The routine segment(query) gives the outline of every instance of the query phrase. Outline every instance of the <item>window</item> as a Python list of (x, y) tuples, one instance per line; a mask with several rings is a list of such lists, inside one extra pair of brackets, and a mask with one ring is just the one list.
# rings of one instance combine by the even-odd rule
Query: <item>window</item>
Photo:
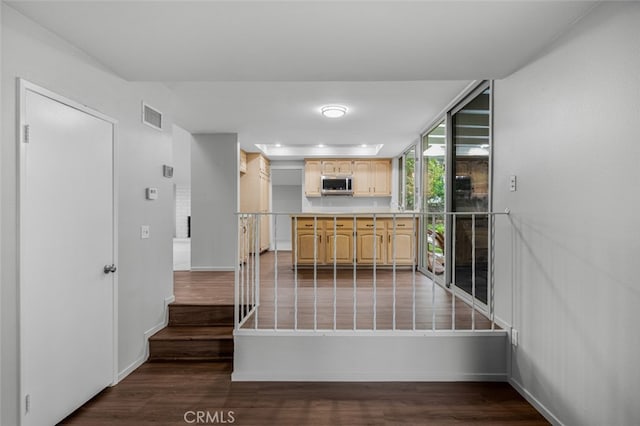
[(415, 177), (416, 163), (416, 145), (414, 145), (403, 153), (399, 160), (399, 198), (398, 203), (401, 208), (405, 210), (414, 210), (416, 207), (415, 203), (416, 187)]

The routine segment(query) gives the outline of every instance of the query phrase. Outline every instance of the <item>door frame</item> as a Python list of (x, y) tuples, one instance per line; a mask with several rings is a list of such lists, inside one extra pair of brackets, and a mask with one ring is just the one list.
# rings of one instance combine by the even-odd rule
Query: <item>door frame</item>
[[(22, 272), (24, 268), (25, 249), (22, 243), (22, 237), (26, 227), (24, 217), (24, 202), (26, 195), (26, 143), (23, 143), (25, 136), (26, 114), (26, 96), (28, 91), (35, 93), (109, 123), (112, 125), (112, 180), (113, 190), (112, 194), (113, 260), (117, 266), (118, 262), (118, 162), (117, 120), (77, 102), (21, 78), (17, 78), (17, 133), (16, 131), (18, 178), (17, 217), (17, 245), (16, 250), (18, 271), (17, 275), (18, 293), (18, 351), (20, 424), (25, 414), (24, 375), (25, 364), (23, 351), (24, 343), (23, 338), (25, 334), (23, 316), (23, 307), (22, 303), (24, 299), (23, 290)], [(112, 386), (118, 382), (118, 274), (113, 274), (112, 299), (113, 312), (112, 335), (113, 345)]]

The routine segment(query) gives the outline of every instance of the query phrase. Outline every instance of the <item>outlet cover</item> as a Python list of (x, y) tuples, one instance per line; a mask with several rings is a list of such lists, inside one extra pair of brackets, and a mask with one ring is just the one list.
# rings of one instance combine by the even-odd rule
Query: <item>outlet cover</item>
[(140, 235), (141, 239), (146, 239), (150, 238), (150, 226), (146, 225), (142, 225), (140, 228)]

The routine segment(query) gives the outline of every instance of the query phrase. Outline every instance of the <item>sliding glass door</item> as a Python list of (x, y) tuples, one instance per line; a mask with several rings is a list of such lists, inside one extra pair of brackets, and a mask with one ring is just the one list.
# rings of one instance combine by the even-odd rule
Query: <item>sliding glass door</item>
[[(430, 276), (433, 271), (437, 283), (448, 285), (452, 284), (470, 296), (475, 295), (476, 301), (486, 304), (488, 299), (489, 222), (486, 215), (478, 215), (474, 218), (467, 213), (488, 212), (490, 208), (491, 96), (490, 82), (483, 82), (423, 135), (421, 143), (422, 159), (421, 192), (422, 210), (428, 213), (421, 226), (421, 249), (420, 268)], [(455, 216), (441, 214), (445, 212), (462, 213)]]
[[(490, 89), (488, 84), (476, 90), (459, 108), (451, 112), (451, 162), (452, 168), (450, 177), (452, 182), (450, 194), (452, 212), (469, 213), (489, 211), (490, 152), (490, 124), (491, 120), (490, 101)], [(452, 270), (452, 279), (456, 286), (471, 295), (475, 293), (476, 300), (486, 304), (488, 299), (488, 270), (489, 248), (488, 244), (489, 222), (486, 216), (458, 215), (455, 221), (455, 251), (455, 270)]]

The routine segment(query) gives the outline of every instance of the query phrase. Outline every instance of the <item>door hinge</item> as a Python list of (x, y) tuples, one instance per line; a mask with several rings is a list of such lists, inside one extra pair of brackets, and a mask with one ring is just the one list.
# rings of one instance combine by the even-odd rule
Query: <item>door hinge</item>
[(30, 125), (26, 124), (25, 123), (23, 132), (24, 136), (24, 143), (29, 143), (30, 141)]
[(25, 414), (28, 414), (30, 411), (30, 404), (31, 406), (30, 400), (30, 396), (28, 393), (25, 397)]

